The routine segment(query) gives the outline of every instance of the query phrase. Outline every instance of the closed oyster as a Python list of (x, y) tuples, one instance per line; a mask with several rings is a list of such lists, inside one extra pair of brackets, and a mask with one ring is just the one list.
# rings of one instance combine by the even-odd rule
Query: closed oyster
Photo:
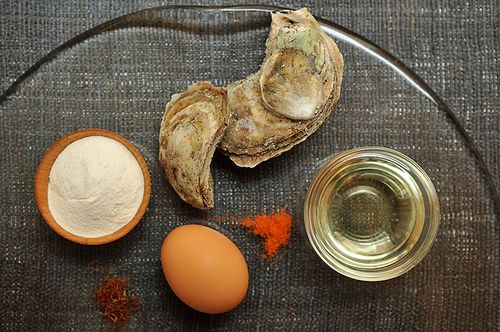
[(306, 8), (295, 11), (282, 11), (273, 13), (270, 35), (266, 43), (266, 56), (258, 72), (231, 84), (225, 89), (217, 88), (206, 82), (194, 84), (181, 94), (174, 95), (166, 107), (160, 130), (160, 149), (159, 158), (169, 182), (182, 199), (197, 208), (204, 210), (213, 207), (213, 182), (210, 170), (210, 163), (217, 145), (238, 166), (251, 167), (280, 154), (303, 141), (317, 129), (329, 115), (339, 99), (343, 70), (343, 59), (334, 41), (324, 33)]
[(174, 95), (166, 106), (161, 125), (159, 140), (160, 144), (159, 159), (169, 182), (182, 199), (196, 208), (204, 210), (214, 207), (213, 181), (210, 169), (210, 164), (216, 147), (223, 135), (228, 119), (226, 91), (222, 88), (217, 88), (206, 82), (200, 82), (191, 86), (184, 92)]
[(228, 107), (231, 117), (220, 147), (236, 165), (244, 167), (253, 167), (264, 161), (280, 154), (306, 139), (310, 135), (323, 123), (335, 106), (340, 96), (343, 67), (343, 59), (334, 41), (324, 33), (312, 15), (305, 8), (295, 11), (281, 11), (272, 14), (272, 22), (270, 34), (266, 44), (266, 56), (259, 71), (245, 79), (231, 84), (227, 87), (228, 93)]

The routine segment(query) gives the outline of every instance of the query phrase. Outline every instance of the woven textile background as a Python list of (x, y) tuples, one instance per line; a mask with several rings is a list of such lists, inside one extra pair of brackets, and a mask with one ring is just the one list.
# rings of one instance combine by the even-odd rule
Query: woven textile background
[[(66, 51), (29, 78), (0, 107), (0, 281), (0, 331), (47, 330), (110, 330), (90, 294), (99, 282), (99, 274), (87, 269), (94, 261), (129, 277), (143, 304), (143, 318), (135, 317), (127, 327), (131, 330), (204, 330), (229, 331), (243, 330), (434, 331), (500, 331), (500, 236), (490, 192), (475, 160), (451, 122), (418, 92), (387, 68), (351, 46), (339, 42), (346, 64), (342, 98), (330, 119), (302, 145), (252, 170), (240, 170), (219, 153), (212, 164), (216, 189), (216, 208), (207, 215), (197, 212), (181, 202), (165, 180), (157, 161), (157, 135), (164, 105), (172, 95), (197, 80), (208, 80), (223, 86), (256, 70), (261, 62), (270, 19), (262, 14), (202, 14), (194, 12), (161, 12), (146, 24), (144, 19), (98, 35)], [(417, 267), (397, 279), (375, 283), (359, 282), (342, 276), (325, 266), (311, 249), (302, 225), (302, 205), (307, 185), (320, 162), (335, 152), (366, 145), (388, 146), (411, 156), (430, 174), (440, 196), (442, 214), (438, 239), (428, 256)], [(477, 143), (499, 187), (500, 183), (500, 94), (499, 90), (500, 46), (499, 4), (495, 1), (318, 1), (270, 2), (275, 5), (297, 8), (307, 6), (312, 13), (346, 27), (379, 44), (417, 72), (455, 111)], [(60, 136), (85, 126), (115, 130), (137, 145), (150, 167), (153, 189), (149, 211), (136, 229), (118, 242), (98, 247), (83, 247), (60, 238), (46, 226), (36, 210), (33, 191), (33, 175), (45, 150)], [(170, 290), (161, 272), (159, 249), (164, 236), (175, 227), (188, 222), (207, 224), (228, 235), (241, 249), (250, 266), (250, 289), (245, 301), (233, 312), (214, 316), (200, 314), (183, 305)], [(0, 91), (4, 91), (22, 72), (55, 47), (75, 35), (109, 19), (140, 9), (167, 4), (159, 1), (52, 1), (0, 1)], [(226, 215), (252, 215), (286, 206), (295, 219), (290, 243), (272, 260), (262, 260), (260, 242), (234, 221), (209, 222), (207, 217)], [(182, 4), (214, 4), (210, 2), (186, 1)]]

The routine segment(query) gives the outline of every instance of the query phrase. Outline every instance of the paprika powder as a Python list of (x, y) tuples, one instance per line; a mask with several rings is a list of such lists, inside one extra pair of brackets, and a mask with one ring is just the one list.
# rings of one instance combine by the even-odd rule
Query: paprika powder
[(243, 226), (251, 230), (252, 234), (263, 238), (264, 244), (265, 257), (270, 258), (274, 257), (280, 248), (288, 243), (290, 238), (292, 222), (292, 216), (282, 207), (278, 212), (270, 214), (261, 214), (254, 218), (246, 218), (240, 222)]

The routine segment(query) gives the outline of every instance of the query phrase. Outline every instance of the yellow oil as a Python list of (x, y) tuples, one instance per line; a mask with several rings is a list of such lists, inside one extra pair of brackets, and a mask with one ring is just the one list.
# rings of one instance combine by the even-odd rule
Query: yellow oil
[(344, 163), (342, 167), (326, 185), (319, 201), (318, 215), (319, 225), (318, 231), (322, 233), (322, 238), (326, 240), (326, 244), (344, 264), (369, 269), (387, 266), (398, 260), (407, 253), (414, 245), (422, 228), (423, 219), (422, 202), (418, 201), (421, 196), (417, 187), (403, 170), (388, 164), (385, 160), (372, 157), (362, 161), (354, 160)]
[(382, 147), (363, 147), (346, 151), (335, 155), (321, 166), (309, 187), (304, 204), (304, 221), (307, 234), (313, 248), (322, 260), (333, 269), (351, 278), (368, 281), (377, 281), (390, 279), (407, 272), (422, 260), (429, 251), (437, 235), (439, 223), (439, 202), (436, 191), (429, 177), (417, 163), (400, 152)]

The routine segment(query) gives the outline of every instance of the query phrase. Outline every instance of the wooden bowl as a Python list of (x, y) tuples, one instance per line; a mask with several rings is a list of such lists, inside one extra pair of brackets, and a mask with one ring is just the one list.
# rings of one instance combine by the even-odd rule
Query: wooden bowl
[[(132, 230), (140, 221), (147, 209), (149, 203), (151, 191), (151, 185), (149, 171), (145, 161), (139, 151), (128, 141), (123, 137), (113, 132), (101, 129), (93, 128), (89, 128), (76, 131), (66, 135), (61, 138), (52, 145), (45, 154), (38, 167), (35, 177), (35, 196), (38, 208), (42, 216), (48, 225), (57, 233), (68, 240), (85, 245), (96, 245), (105, 244), (116, 240), (124, 236)], [(89, 136), (104, 136), (115, 140), (123, 144), (131, 152), (138, 162), (142, 170), (144, 178), (144, 191), (142, 201), (135, 215), (131, 221), (118, 230), (111, 234), (105, 236), (90, 238), (75, 235), (62, 228), (56, 221), (49, 210), (48, 203), (48, 191), (49, 177), (52, 166), (58, 156), (68, 145), (77, 140)]]

